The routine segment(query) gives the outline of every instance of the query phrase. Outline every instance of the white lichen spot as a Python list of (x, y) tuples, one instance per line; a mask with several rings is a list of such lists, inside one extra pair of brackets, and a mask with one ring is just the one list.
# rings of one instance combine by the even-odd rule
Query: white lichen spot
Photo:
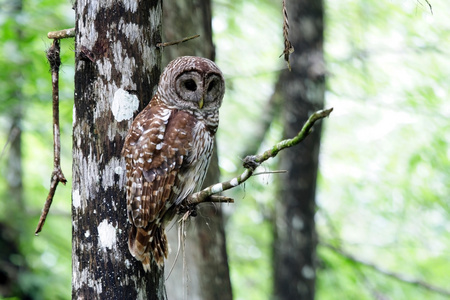
[(306, 265), (302, 268), (302, 272), (301, 270), (303, 276), (307, 279), (313, 279), (315, 276), (315, 272), (313, 268), (310, 266)]
[(294, 230), (298, 231), (303, 229), (304, 227), (304, 222), (301, 218), (296, 215), (294, 215), (294, 217), (292, 219), (292, 226)]
[(211, 190), (213, 194), (218, 193), (223, 191), (222, 185), (221, 183), (217, 183), (219, 184), (214, 184), (216, 185), (212, 186)]
[(128, 267), (128, 270), (131, 266), (131, 263), (127, 258), (124, 262), (127, 269)]
[(124, 1), (123, 3), (126, 9), (132, 12), (133, 13), (135, 13), (137, 11), (138, 7), (138, 1)]
[(112, 187), (116, 185), (123, 186), (124, 174), (123, 169), (124, 171), (124, 161), (121, 159), (113, 157), (105, 166), (104, 170), (102, 174), (102, 184), (103, 188), (108, 189), (106, 188)]
[(78, 189), (74, 189), (72, 195), (72, 204), (74, 208), (80, 208), (81, 206), (81, 197)]
[(87, 239), (90, 235), (90, 232), (91, 231), (87, 230), (84, 235)]
[(111, 249), (115, 246), (116, 242), (116, 228), (105, 219), (99, 224), (97, 229), (98, 231), (98, 236), (99, 244), (100, 248), (101, 248), (106, 251), (106, 248)]
[(237, 178), (233, 178), (230, 182), (231, 186), (235, 187), (236, 186), (239, 184)]
[[(74, 126), (77, 119), (76, 110), (75, 106), (74, 105), (73, 112), (72, 121), (72, 125)], [(77, 93), (75, 93), (75, 98), (77, 98)]]
[(123, 89), (119, 88), (114, 94), (113, 102), (111, 109), (116, 121), (120, 122), (124, 120), (128, 120), (133, 117), (133, 113), (138, 109), (139, 105), (139, 101), (136, 95), (131, 94)]
[(123, 174), (123, 168), (121, 166), (117, 166), (114, 170), (116, 174), (121, 175)]

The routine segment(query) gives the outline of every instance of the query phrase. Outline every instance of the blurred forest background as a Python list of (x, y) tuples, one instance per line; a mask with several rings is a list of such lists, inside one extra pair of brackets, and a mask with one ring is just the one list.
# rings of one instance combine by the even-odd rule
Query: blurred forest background
[[(372, 0), (325, 0), (326, 107), (335, 107), (331, 117), (324, 121), (318, 179), (316, 225), (319, 236), (316, 299), (448, 299), (450, 287), (450, 81), (450, 42), (449, 5), (443, 0), (376, 1)], [(61, 44), (60, 100), (62, 169), (68, 180), (67, 186), (59, 186), (43, 232), (37, 238), (33, 235), (48, 191), (52, 166), (52, 123), (51, 80), (45, 52), (52, 42), (46, 38), (47, 32), (75, 26), (71, 1), (42, 0), (0, 1), (0, 295), (14, 295), (13, 299), (69, 299), (71, 295), (71, 143), (74, 65), (74, 40), (63, 40)], [(281, 0), (233, 1), (213, 0), (213, 30), (217, 63), (224, 73), (227, 85), (218, 138), (219, 161), (223, 179), (227, 179), (241, 172), (241, 160), (250, 148), (264, 150), (282, 138), (282, 115), (275, 113), (261, 145), (251, 145), (251, 137), (258, 133), (261, 115), (274, 91), (279, 72), (287, 67), (280, 55), (283, 50)], [(222, 206), (227, 217), (226, 230), (231, 277), (235, 299), (270, 299), (272, 294), (272, 263), (273, 217), (278, 187), (283, 184), (283, 174), (258, 176), (229, 194), (237, 203)], [(277, 170), (278, 158), (264, 165), (264, 170)], [(12, 277), (12, 282), (5, 282), (7, 274)]]

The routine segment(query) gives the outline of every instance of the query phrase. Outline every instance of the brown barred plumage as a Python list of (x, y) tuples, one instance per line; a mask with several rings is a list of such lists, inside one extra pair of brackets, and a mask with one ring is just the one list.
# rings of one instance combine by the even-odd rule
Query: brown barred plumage
[(213, 149), (213, 138), (217, 128), (219, 119), (219, 110), (225, 90), (225, 83), (221, 72), (213, 62), (204, 58), (186, 56), (173, 60), (161, 74), (157, 92), (149, 104), (134, 120), (125, 141), (122, 153), (126, 161), (127, 193), (127, 207), (128, 217), (132, 225), (129, 236), (129, 250), (134, 257), (141, 261), (145, 270), (149, 272), (152, 257), (161, 269), (168, 254), (168, 244), (164, 227), (174, 216), (176, 206), (191, 194), (199, 190), (204, 180)]

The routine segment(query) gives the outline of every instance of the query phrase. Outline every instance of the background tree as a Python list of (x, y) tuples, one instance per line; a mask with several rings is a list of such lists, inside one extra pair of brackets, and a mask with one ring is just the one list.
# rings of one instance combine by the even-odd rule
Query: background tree
[[(316, 229), (318, 233), (316, 295), (317, 299), (334, 299), (338, 293), (342, 298), (447, 299), (446, 295), (426, 288), (420, 282), (442, 287), (448, 286), (449, 255), (447, 250), (450, 246), (448, 197), (449, 163), (448, 82), (450, 63), (447, 53), (450, 39), (447, 20), (449, 8), (447, 1), (432, 0), (433, 15), (426, 1), (358, 1), (326, 0), (324, 51), (327, 65), (326, 107), (334, 107), (332, 117), (326, 120), (321, 139), (317, 194)], [(29, 1), (23, 2), (22, 11), (16, 15), (9, 14), (12, 1), (0, 1), (0, 151), (0, 221), (8, 226), (0, 234), (13, 236), (17, 243), (17, 252), (4, 258), (19, 269), (16, 295), (30, 294), (39, 299), (69, 299), (71, 282), (71, 232), (70, 203), (72, 147), (71, 142), (73, 107), (74, 41), (61, 41), (62, 64), (60, 87), (62, 166), (69, 184), (59, 187), (43, 232), (36, 238), (33, 233), (48, 190), (52, 164), (51, 83), (44, 51), (51, 43), (44, 37), (48, 31), (73, 27), (74, 16), (70, 1)], [(246, 151), (260, 131), (265, 132), (254, 148), (269, 146), (281, 139), (283, 128), (281, 117), (274, 117), (267, 130), (260, 130), (259, 121), (270, 107), (267, 100), (271, 97), (281, 69), (286, 67), (280, 55), (283, 47), (281, 1), (213, 1), (213, 26), (217, 63), (226, 75), (227, 91), (221, 111), (221, 123), (218, 135), (219, 163), (224, 179), (239, 173), (238, 159), (254, 151)], [(229, 259), (234, 299), (266, 299), (272, 296), (272, 199), (278, 199), (273, 181), (286, 175), (259, 175), (229, 195), (237, 201), (232, 205), (223, 205), (224, 212), (230, 216), (227, 225)], [(22, 123), (23, 211), (9, 200), (7, 181), (10, 143), (5, 149), (10, 131), (11, 105), (18, 101), (7, 90), (17, 78), (23, 97)], [(24, 63), (16, 46), (19, 41), (26, 54)], [(268, 170), (277, 170), (276, 161), (263, 165)], [(24, 29), (20, 38), (13, 31), (18, 24)], [(11, 76), (20, 66), (21, 77)], [(4, 272), (5, 264), (0, 263), (0, 270)]]
[[(297, 147), (288, 149), (280, 154), (280, 169), (287, 170), (287, 174), (282, 176), (282, 183), (279, 184), (280, 192), (275, 201), (275, 237), (273, 245), (274, 249), (274, 291), (276, 299), (314, 299), (317, 259), (316, 255), (317, 235), (315, 226), (316, 196), (316, 184), (321, 132), (321, 124), (317, 124), (308, 138)], [(323, 4), (321, 0), (311, 1), (287, 1), (286, 6), (289, 17), (289, 38), (295, 51), (290, 57), (291, 71), (283, 70), (280, 75), (278, 87), (283, 106), (284, 138), (293, 136), (307, 119), (312, 111), (316, 111), (322, 108), (324, 104), (325, 84), (324, 80), (325, 72), (325, 65), (323, 57)]]
[[(181, 240), (179, 239), (178, 224), (168, 231), (169, 242), (172, 250), (166, 265), (166, 275), (174, 267), (166, 282), (168, 299), (177, 299), (189, 298), (196, 299), (232, 299), (232, 294), (227, 255), (225, 233), (221, 205), (203, 204), (198, 207), (198, 216), (190, 219), (187, 225), (187, 235)], [(164, 66), (174, 58), (185, 55), (190, 55), (204, 57), (215, 60), (215, 51), (212, 36), (212, 29), (211, 24), (212, 12), (210, 0), (179, 0), (175, 1), (165, 1), (163, 9), (163, 36), (165, 41), (175, 41), (182, 38), (199, 34), (199, 38), (174, 46), (164, 48), (163, 61)], [(209, 170), (204, 183), (205, 187), (220, 181), (220, 175), (217, 151), (214, 151)], [(180, 250), (178, 254), (177, 246)]]
[[(7, 215), (17, 215), (17, 211), (23, 211), (25, 208), (23, 196), (22, 155), (22, 130), (23, 106), (24, 98), (20, 82), (23, 80), (22, 67), (25, 61), (23, 50), (23, 44), (19, 38), (12, 43), (17, 50), (18, 62), (18, 67), (15, 71), (11, 70), (10, 76), (12, 77), (9, 86), (3, 86), (6, 98), (3, 103), (11, 113), (10, 114), (7, 121), (10, 126), (8, 136), (9, 151), (7, 156), (7, 163), (8, 175), (5, 176), (7, 183), (7, 196), (15, 205), (9, 206)], [(17, 283), (19, 275), (20, 268), (9, 261), (9, 257), (20, 254), (18, 247), (20, 241), (17, 237), (20, 233), (16, 226), (20, 224), (20, 220), (5, 222), (0, 222), (1, 231), (7, 233), (0, 236), (0, 263), (5, 266), (0, 272), (1, 281), (0, 286), (1, 293), (7, 296), (18, 294), (22, 297), (29, 297), (20, 288)], [(10, 5), (10, 18), (18, 17), (22, 11), (22, 1), (12, 1)], [(11, 25), (11, 30), (17, 37), (23, 37), (22, 27), (18, 24)], [(1, 155), (5, 153), (2, 150)]]

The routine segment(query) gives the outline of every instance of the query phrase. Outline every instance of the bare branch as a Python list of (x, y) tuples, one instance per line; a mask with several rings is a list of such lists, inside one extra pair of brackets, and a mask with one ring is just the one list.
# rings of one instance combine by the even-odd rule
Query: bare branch
[(67, 180), (65, 178), (61, 169), (60, 162), (60, 139), (59, 116), (59, 69), (61, 64), (60, 55), (60, 47), (58, 39), (54, 39), (53, 43), (47, 52), (47, 58), (51, 66), (52, 80), (53, 116), (53, 125), (54, 147), (54, 168), (51, 177), (51, 183), (49, 192), (38, 224), (35, 233), (37, 235), (41, 231), (52, 203), (55, 192), (59, 182), (65, 184)]
[(429, 7), (431, 14), (433, 14), (433, 10), (432, 6), (428, 0), (425, 0)]
[(294, 138), (281, 141), (263, 153), (258, 155), (247, 156), (243, 161), (243, 165), (245, 170), (242, 174), (227, 181), (226, 181), (212, 185), (188, 197), (184, 202), (184, 206), (194, 206), (203, 202), (211, 202), (210, 197), (213, 195), (235, 187), (243, 183), (250, 178), (254, 174), (254, 170), (262, 163), (270, 158), (274, 157), (282, 150), (296, 145), (305, 139), (310, 132), (315, 122), (328, 116), (332, 112), (333, 108), (322, 110), (313, 113), (308, 119), (299, 133)]
[(200, 35), (195, 35), (193, 36), (187, 37), (177, 41), (172, 42), (158, 43), (155, 45), (160, 48), (161, 48), (165, 47), (179, 44), (196, 38), (200, 37)]
[(50, 39), (57, 39), (70, 38), (74, 38), (75, 36), (75, 28), (71, 28), (69, 29), (65, 29), (57, 31), (48, 32), (48, 33), (47, 37)]
[(9, 144), (10, 143), (15, 140), (17, 136), (20, 132), (20, 129), (16, 127), (12, 127), (14, 128), (11, 128), (10, 133), (9, 133), (7, 141), (4, 146), (0, 154), (0, 160), (1, 160), (4, 154), (6, 149)]
[[(430, 4), (429, 0), (425, 0), (425, 1), (427, 4), (429, 8), (432, 15), (433, 15), (433, 9), (431, 3)], [(423, 4), (418, 0), (417, 1), (418, 3), (423, 6)]]
[(393, 272), (382, 268), (370, 262), (361, 259), (355, 256), (329, 244), (324, 242), (320, 242), (320, 246), (321, 245), (328, 248), (334, 252), (340, 255), (353, 262), (363, 265), (372, 269), (379, 273), (397, 280), (402, 282), (417, 286), (428, 290), (437, 293), (447, 296), (450, 296), (450, 291), (433, 285), (418, 279), (409, 277), (403, 274)]

